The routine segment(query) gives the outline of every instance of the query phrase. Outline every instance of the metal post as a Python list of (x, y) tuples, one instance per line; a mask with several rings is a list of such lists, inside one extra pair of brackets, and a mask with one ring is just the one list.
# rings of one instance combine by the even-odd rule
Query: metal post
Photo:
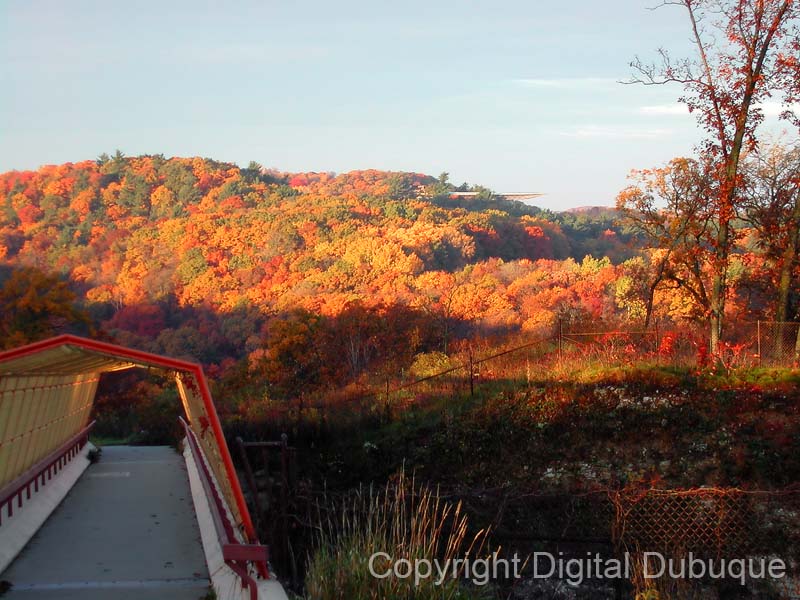
[(559, 326), (558, 341), (558, 355), (559, 363), (562, 359), (563, 334), (563, 323), (562, 319), (559, 319), (558, 326)]
[(474, 395), (474, 363), (472, 347), (469, 347), (469, 376), (470, 392), (470, 396), (473, 397)]
[(256, 528), (259, 529), (259, 523), (263, 514), (263, 511), (259, 501), (258, 490), (254, 475), (251, 466), (245, 444), (241, 437), (237, 437), (236, 442), (239, 449), (245, 472), (246, 480), (252, 496), (254, 506), (256, 510), (255, 518), (256, 522)]
[(288, 473), (288, 435), (284, 432), (281, 436), (281, 447), (280, 451), (281, 463), (281, 523), (284, 558), (288, 563), (289, 559), (289, 545), (288, 508), (288, 490), (287, 490), (289, 478)]
[[(268, 485), (270, 480), (269, 454), (267, 447), (261, 446), (261, 451), (263, 466), (263, 474), (264, 478)], [(272, 497), (271, 488), (269, 497), (271, 502)]]
[(387, 415), (390, 415), (390, 380), (388, 376), (389, 375), (387, 375), (385, 383), (385, 392), (386, 396), (385, 399), (387, 411)]
[(757, 320), (757, 349), (758, 363), (760, 367), (762, 363), (762, 359), (761, 355), (762, 353), (761, 344), (761, 333), (760, 320)]

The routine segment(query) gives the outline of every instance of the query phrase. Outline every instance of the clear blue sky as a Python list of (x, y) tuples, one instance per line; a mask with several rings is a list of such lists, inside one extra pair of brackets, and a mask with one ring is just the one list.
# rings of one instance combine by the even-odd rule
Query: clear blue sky
[(689, 153), (699, 134), (693, 118), (673, 108), (680, 89), (619, 85), (630, 73), (628, 63), (637, 54), (650, 59), (659, 46), (690, 51), (684, 16), (677, 7), (648, 10), (655, 0), (608, 0), (471, 2), (462, 0), (396, 2), (331, 0), (237, 2), (175, 1), (0, 1), (0, 171), (93, 158), (118, 148), (127, 154), (201, 155), (245, 165), (251, 160), (285, 171), (344, 171), (369, 168), (451, 174), (453, 182), (481, 183), (497, 191), (540, 191), (548, 194), (536, 203), (556, 209), (591, 204), (612, 204), (630, 169), (656, 166), (676, 155)]

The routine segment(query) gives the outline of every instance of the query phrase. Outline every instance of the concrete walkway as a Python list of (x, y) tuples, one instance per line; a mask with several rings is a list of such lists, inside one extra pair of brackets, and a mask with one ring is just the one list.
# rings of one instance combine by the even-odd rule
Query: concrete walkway
[(210, 583), (193, 506), (183, 457), (170, 447), (149, 447), (111, 446), (104, 448), (100, 461), (90, 466), (49, 519), (0, 578), (13, 584), (11, 590), (2, 596), (3, 600), (59, 600), (86, 599), (153, 600), (157, 599), (196, 600), (206, 596)]

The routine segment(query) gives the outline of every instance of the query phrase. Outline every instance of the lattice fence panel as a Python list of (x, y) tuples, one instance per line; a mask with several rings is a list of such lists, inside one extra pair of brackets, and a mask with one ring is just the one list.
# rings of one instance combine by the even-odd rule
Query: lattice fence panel
[[(736, 489), (700, 489), (687, 490), (629, 490), (611, 494), (616, 513), (613, 525), (613, 537), (619, 549), (640, 558), (643, 552), (659, 552), (663, 557), (679, 559), (692, 555), (702, 560), (761, 559), (765, 557), (779, 557), (787, 564), (788, 574), (786, 578), (769, 581), (749, 581), (748, 586), (768, 595), (759, 597), (800, 598), (800, 489), (769, 492), (753, 492)], [(671, 598), (691, 598), (703, 586), (719, 587), (721, 582), (699, 581), (670, 581), (666, 580), (646, 581), (634, 576), (634, 585), (639, 592), (652, 588)]]

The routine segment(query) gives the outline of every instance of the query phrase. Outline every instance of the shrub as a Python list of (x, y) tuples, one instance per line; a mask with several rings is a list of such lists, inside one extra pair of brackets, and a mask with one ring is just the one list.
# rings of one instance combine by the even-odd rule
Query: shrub
[(451, 362), (450, 358), (445, 354), (441, 352), (430, 352), (416, 355), (410, 369), (411, 375), (416, 378), (423, 378), (433, 376), (454, 366)]

